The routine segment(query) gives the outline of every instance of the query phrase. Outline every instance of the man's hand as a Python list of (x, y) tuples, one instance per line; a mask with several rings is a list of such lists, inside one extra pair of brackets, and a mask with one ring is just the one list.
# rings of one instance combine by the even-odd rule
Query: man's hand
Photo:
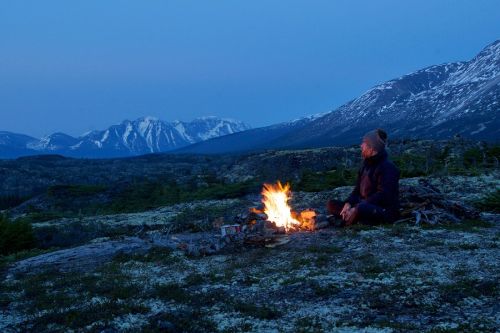
[(356, 207), (353, 207), (349, 209), (345, 215), (344, 220), (346, 221), (346, 225), (350, 225), (353, 224), (357, 216), (358, 212)]
[(343, 207), (342, 212), (341, 210), (340, 214), (343, 220), (346, 220), (346, 215), (351, 208), (351, 207), (350, 203), (346, 202)]

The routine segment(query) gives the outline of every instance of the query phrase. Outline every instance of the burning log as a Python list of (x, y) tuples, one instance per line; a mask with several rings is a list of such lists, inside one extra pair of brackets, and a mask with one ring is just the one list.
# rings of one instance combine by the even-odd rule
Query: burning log
[(263, 245), (267, 247), (272, 247), (285, 244), (289, 241), (288, 233), (301, 230), (312, 231), (326, 227), (330, 224), (328, 218), (324, 215), (317, 215), (315, 211), (311, 209), (304, 210), (299, 213), (292, 210), (288, 202), (291, 198), (291, 192), (289, 184), (282, 185), (279, 181), (275, 184), (264, 184), (262, 192), (262, 200), (263, 208), (259, 209), (255, 207), (249, 209), (248, 213), (236, 216), (235, 221), (241, 225), (239, 229), (234, 225), (225, 225), (221, 226), (221, 235), (225, 236), (229, 233), (242, 233), (244, 238), (244, 243), (252, 245)]

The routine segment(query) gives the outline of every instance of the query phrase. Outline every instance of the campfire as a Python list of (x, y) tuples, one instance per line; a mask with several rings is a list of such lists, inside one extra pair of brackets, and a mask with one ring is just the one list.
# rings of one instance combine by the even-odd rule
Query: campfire
[(286, 233), (301, 230), (312, 230), (316, 229), (316, 212), (311, 209), (304, 210), (299, 213), (293, 211), (289, 204), (292, 195), (290, 186), (287, 182), (284, 186), (279, 180), (276, 184), (264, 184), (262, 192), (262, 203), (264, 207), (262, 210), (252, 209), (252, 212), (257, 213), (262, 218), (274, 224), (277, 229), (282, 230)]
[(235, 224), (220, 225), (221, 236), (230, 241), (240, 240), (247, 244), (262, 244), (268, 247), (273, 247), (279, 245), (284, 244), (290, 240), (289, 235), (294, 232), (301, 231), (312, 231), (329, 226), (328, 216), (322, 214), (318, 214), (312, 209), (307, 209), (298, 213), (292, 209), (289, 202), (292, 196), (290, 185), (287, 183), (283, 185), (279, 180), (276, 184), (264, 184), (261, 194), (262, 196), (262, 206), (250, 208), (246, 213), (239, 214), (233, 220)]

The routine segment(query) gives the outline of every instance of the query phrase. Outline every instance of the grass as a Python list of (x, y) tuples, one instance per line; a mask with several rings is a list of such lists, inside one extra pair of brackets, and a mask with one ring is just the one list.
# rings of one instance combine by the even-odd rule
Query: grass
[(154, 317), (154, 320), (150, 320), (150, 324), (148, 326), (141, 328), (141, 332), (149, 333), (160, 332), (217, 332), (217, 325), (213, 320), (207, 317), (204, 311), (194, 308), (187, 308), (172, 311), (172, 312), (161, 313)]
[[(107, 301), (101, 304), (89, 305), (73, 309), (69, 309), (50, 311), (40, 316), (36, 317), (24, 325), (26, 330), (35, 332), (40, 331), (45, 331), (50, 327), (62, 331), (70, 329), (80, 329), (97, 322), (95, 329), (103, 329), (107, 327), (113, 319), (122, 315), (143, 313), (144, 314), (150, 310), (147, 307), (130, 303), (123, 303), (115, 301)], [(80, 303), (76, 299), (75, 304)]]
[(191, 295), (181, 284), (173, 283), (169, 283), (167, 284), (159, 284), (154, 287), (154, 294), (161, 299), (164, 300), (174, 301), (180, 303), (189, 303), (192, 299)]
[(184, 279), (184, 284), (187, 286), (194, 286), (202, 284), (207, 280), (204, 275), (197, 273), (193, 273), (189, 275)]
[(290, 264), (290, 268), (293, 270), (296, 270), (308, 265), (311, 263), (311, 259), (302, 257), (297, 257), (299, 258), (293, 258)]
[(281, 313), (274, 308), (267, 306), (258, 305), (252, 302), (247, 302), (240, 300), (233, 302), (232, 306), (234, 310), (239, 312), (245, 316), (250, 316), (259, 319), (272, 320), (281, 317)]
[(341, 253), (343, 249), (334, 245), (320, 246), (316, 245), (312, 245), (308, 247), (304, 250), (308, 253), (321, 254), (334, 254)]
[(329, 263), (331, 259), (331, 256), (328, 254), (319, 254), (315, 256), (313, 260), (314, 264), (317, 268), (323, 268), (327, 266), (328, 266)]
[(490, 281), (480, 280), (472, 278), (463, 278), (450, 283), (440, 285), (439, 289), (441, 294), (441, 300), (448, 303), (455, 304), (461, 300), (468, 297), (475, 297), (475, 298), (483, 296), (490, 297), (499, 297), (499, 291), (497, 282), (493, 280)]
[(289, 277), (282, 281), (284, 282), (280, 283), (283, 285), (291, 285), (295, 284), (300, 283), (300, 284), (305, 283), (306, 279), (306, 277), (300, 276), (292, 276), (294, 277)]
[(380, 274), (391, 270), (389, 267), (384, 267), (374, 255), (370, 253), (366, 253), (356, 256), (357, 271), (360, 273), (366, 278), (375, 278)]
[(309, 288), (312, 290), (315, 297), (323, 298), (327, 298), (331, 297), (335, 295), (340, 291), (339, 287), (334, 284), (331, 283), (326, 285), (322, 285), (317, 281), (313, 280), (308, 283)]
[(299, 318), (295, 319), (294, 324), (294, 331), (298, 333), (320, 333), (325, 331), (322, 328), (321, 322), (321, 318), (313, 316), (306, 316)]

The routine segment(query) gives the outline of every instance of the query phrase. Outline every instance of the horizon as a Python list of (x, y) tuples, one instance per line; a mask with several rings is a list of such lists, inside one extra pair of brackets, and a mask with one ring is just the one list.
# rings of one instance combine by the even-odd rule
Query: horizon
[(32, 136), (37, 138), (57, 132), (77, 137), (94, 130), (102, 130), (125, 121), (151, 116), (167, 122), (186, 121), (208, 116), (241, 121), (255, 128), (332, 111), (376, 85), (426, 67), (445, 63), (470, 60), (485, 47), (499, 39), (500, 25), (494, 14), (500, 9), (500, 4), (493, 1), (474, 3), (464, 1), (422, 2), (401, 3), (389, 0), (375, 4), (365, 1), (332, 3), (324, 1), (314, 7), (303, 1), (292, 1), (286, 8), (278, 2), (243, 4), (236, 5), (226, 1), (216, 4), (198, 4), (194, 2), (140, 5), (129, 1), (120, 7), (115, 0), (103, 5), (96, 2), (72, 5), (59, 1), (41, 4), (0, 4), (0, 38), (4, 41), (0, 57), (0, 110), (8, 114), (3, 118), (0, 130)]

